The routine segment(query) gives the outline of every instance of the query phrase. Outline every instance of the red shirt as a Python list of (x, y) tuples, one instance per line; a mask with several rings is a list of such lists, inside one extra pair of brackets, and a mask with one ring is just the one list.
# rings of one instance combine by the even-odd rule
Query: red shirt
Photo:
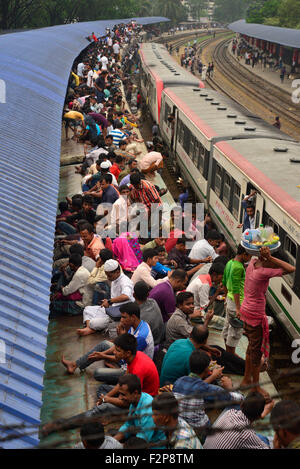
[(114, 175), (117, 180), (118, 180), (118, 178), (121, 172), (121, 170), (117, 164), (115, 162), (110, 168), (109, 172)]
[(153, 361), (143, 352), (137, 351), (136, 355), (133, 361), (127, 367), (128, 373), (137, 375), (140, 379), (141, 383), (142, 391), (151, 395), (154, 396), (158, 394), (159, 384), (159, 377), (157, 369)]

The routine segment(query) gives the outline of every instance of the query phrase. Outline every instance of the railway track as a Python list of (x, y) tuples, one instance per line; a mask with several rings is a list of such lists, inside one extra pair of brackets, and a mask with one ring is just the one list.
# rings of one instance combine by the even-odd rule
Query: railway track
[[(262, 105), (272, 113), (280, 116), (285, 123), (285, 131), (291, 136), (299, 140), (300, 116), (300, 108), (293, 104), (291, 100), (291, 95), (285, 91), (275, 86), (240, 66), (235, 59), (229, 56), (228, 51), (228, 46), (231, 41), (225, 40), (217, 44), (213, 54), (213, 58), (216, 66), (221, 74), (231, 82), (235, 87), (243, 92)], [(214, 89), (223, 93), (236, 100), (231, 93), (223, 83), (214, 77), (207, 77), (207, 83)]]

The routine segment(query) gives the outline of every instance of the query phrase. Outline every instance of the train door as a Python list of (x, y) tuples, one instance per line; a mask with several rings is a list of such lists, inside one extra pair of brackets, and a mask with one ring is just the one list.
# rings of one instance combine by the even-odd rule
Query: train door
[(264, 204), (264, 199), (261, 195), (257, 188), (250, 183), (248, 181), (247, 186), (247, 190), (246, 195), (249, 195), (252, 191), (256, 191), (256, 195), (252, 202), (255, 207), (255, 227), (257, 228), (261, 224), (263, 220)]

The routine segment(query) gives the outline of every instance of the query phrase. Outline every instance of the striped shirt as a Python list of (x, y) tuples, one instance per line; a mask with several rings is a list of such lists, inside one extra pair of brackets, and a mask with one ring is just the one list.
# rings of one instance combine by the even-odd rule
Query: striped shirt
[(250, 422), (242, 411), (240, 410), (231, 409), (221, 414), (214, 424), (212, 428), (217, 428), (223, 430), (207, 437), (204, 445), (204, 449), (269, 449), (267, 445), (258, 437), (253, 429), (249, 428)]
[(119, 147), (119, 142), (125, 138), (125, 133), (118, 129), (113, 129), (115, 130), (110, 131), (109, 135), (113, 137), (113, 144)]
[(179, 417), (178, 420), (178, 426), (172, 434), (168, 445), (168, 449), (203, 449), (200, 441), (197, 437), (193, 429), (188, 424), (186, 421)]
[(153, 184), (147, 181), (143, 180), (140, 181), (141, 187), (142, 188), (137, 189), (132, 185), (129, 186), (131, 190), (131, 197), (134, 201), (142, 203), (146, 206), (149, 211), (151, 208), (151, 204), (157, 203), (155, 204), (161, 205), (161, 200), (158, 192)]
[(205, 410), (205, 405), (211, 403), (224, 401), (224, 407), (228, 401), (240, 401), (244, 398), (239, 392), (227, 392), (219, 386), (207, 383), (198, 376), (190, 372), (190, 375), (179, 378), (174, 384), (172, 391), (177, 399), (179, 399), (179, 405), (180, 415), (187, 423), (193, 427), (200, 427), (211, 424)]

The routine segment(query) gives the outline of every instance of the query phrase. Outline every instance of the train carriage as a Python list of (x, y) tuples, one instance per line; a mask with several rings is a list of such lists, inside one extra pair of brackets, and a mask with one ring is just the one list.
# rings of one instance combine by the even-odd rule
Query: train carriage
[(239, 243), (241, 230), (236, 228), (243, 219), (242, 199), (253, 189), (257, 190), (255, 221), (256, 226), (262, 223), (273, 227), (274, 231), (280, 238), (282, 248), (290, 263), (296, 266), (296, 272), (292, 275), (271, 279), (267, 297), (268, 301), (276, 315), (292, 338), (299, 337), (300, 329), (300, 194), (297, 184), (299, 180), (295, 164), (289, 160), (299, 159), (300, 151), (300, 145), (295, 142), (264, 138), (244, 141), (239, 139), (228, 142), (217, 142), (214, 147), (212, 162), (212, 174), (209, 198), (209, 209), (219, 229), (223, 231), (228, 241)]
[[(162, 73), (153, 58), (152, 69), (147, 71), (148, 77), (145, 82), (145, 68), (142, 77), (144, 95), (149, 97), (149, 104), (152, 115), (159, 122), (161, 135), (171, 148), (175, 169), (180, 168), (182, 174), (193, 190), (197, 200), (204, 202), (219, 230), (223, 232), (228, 243), (234, 251), (240, 242), (242, 230), (237, 226), (243, 221), (244, 211), (242, 207), (242, 199), (254, 188), (257, 192), (255, 203), (255, 224), (271, 225), (280, 238), (283, 250), (290, 262), (296, 266), (295, 274), (279, 278), (271, 279), (267, 297), (269, 304), (291, 337), (300, 337), (300, 196), (298, 175), (294, 164), (289, 160), (300, 160), (300, 145), (288, 136), (219, 92), (200, 88), (194, 84), (185, 86), (173, 84), (167, 87), (167, 80), (162, 80)], [(160, 86), (154, 91), (161, 78)], [(158, 96), (161, 96), (160, 108)], [(169, 119), (170, 115), (174, 115), (174, 119)]]
[[(162, 108), (160, 124), (160, 130), (163, 138), (171, 147), (176, 158), (176, 162), (180, 168), (184, 176), (189, 182), (198, 198), (206, 204), (209, 166), (209, 156), (212, 150), (213, 143), (218, 139), (247, 138), (255, 136), (275, 137), (288, 138), (287, 136), (251, 113), (245, 113), (245, 109), (236, 104), (231, 100), (217, 92), (210, 90), (204, 90), (188, 87), (175, 87), (165, 89), (162, 94)], [(172, 125), (167, 118), (171, 113), (175, 114), (175, 121)]]
[(141, 63), (140, 68), (140, 76), (141, 90), (147, 101), (152, 117), (156, 122), (160, 122), (161, 98), (163, 89), (167, 87), (180, 86), (191, 86), (200, 88), (204, 88), (204, 83), (186, 70), (181, 67), (170, 55), (167, 50), (162, 44), (152, 43), (142, 43), (139, 50)]

